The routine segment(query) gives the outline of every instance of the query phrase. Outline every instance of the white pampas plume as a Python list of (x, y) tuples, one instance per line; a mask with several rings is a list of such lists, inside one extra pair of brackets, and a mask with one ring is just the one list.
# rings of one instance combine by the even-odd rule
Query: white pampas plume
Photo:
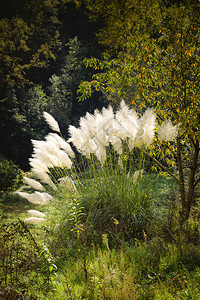
[(30, 166), (35, 169), (37, 169), (44, 172), (48, 172), (48, 168), (45, 163), (43, 163), (40, 159), (34, 158), (30, 158), (29, 161)]
[(69, 189), (76, 189), (75, 183), (74, 182), (70, 177), (66, 176), (67, 177), (63, 177), (59, 179), (58, 180), (61, 186), (67, 187)]
[(161, 141), (165, 140), (168, 141), (174, 141), (176, 138), (177, 137), (180, 124), (178, 124), (174, 126), (172, 125), (171, 121), (165, 121), (161, 126), (158, 131), (158, 139)]
[[(38, 162), (36, 162), (35, 166), (31, 165), (33, 168), (42, 170), (48, 172), (48, 168), (49, 168), (53, 167), (51, 160), (49, 156), (49, 155), (45, 149), (45, 152), (40, 150), (41, 149), (34, 149), (34, 154), (32, 155), (32, 159), (29, 159), (30, 162), (34, 159), (38, 160)], [(34, 165), (34, 162), (33, 163)]]
[(47, 123), (50, 127), (51, 129), (55, 131), (60, 132), (59, 126), (57, 122), (49, 113), (45, 112), (43, 112), (43, 115)]
[(155, 128), (155, 122), (156, 118), (153, 110), (151, 109), (147, 109), (143, 115), (139, 120), (139, 129), (136, 136), (135, 145), (139, 147), (145, 145), (143, 146), (148, 146), (152, 141), (154, 136)]
[(68, 131), (69, 129), (69, 133), (70, 137), (68, 140), (68, 142), (72, 142), (78, 151), (79, 152), (88, 157), (89, 157), (90, 153), (90, 147), (87, 146), (89, 146), (91, 142), (90, 140), (90, 136), (86, 134), (85, 133), (84, 131), (79, 128), (73, 127), (75, 126), (70, 125)]
[(97, 149), (95, 153), (96, 156), (99, 161), (100, 161), (101, 165), (105, 165), (104, 164), (106, 160), (106, 156), (107, 158), (106, 153), (106, 149), (103, 145), (99, 144)]
[(75, 154), (72, 149), (70, 145), (62, 138), (57, 134), (55, 133), (50, 133), (46, 136), (46, 140), (49, 141), (56, 143), (72, 158), (75, 158)]
[(26, 219), (25, 218), (24, 222), (30, 224), (38, 224), (46, 220), (44, 218), (32, 217), (31, 217)]
[(135, 171), (132, 177), (133, 181), (136, 181), (138, 178), (143, 176), (144, 170), (142, 169)]
[(57, 188), (50, 178), (48, 174), (43, 171), (42, 171), (38, 169), (33, 168), (32, 170), (35, 175), (36, 175), (38, 179), (42, 181), (42, 182), (47, 184), (51, 186), (53, 189), (57, 189)]
[(35, 204), (39, 204), (38, 198), (37, 194), (33, 193), (31, 194), (24, 192), (18, 192), (17, 194), (21, 196), (23, 198), (27, 199), (30, 203)]
[(50, 202), (54, 200), (52, 196), (51, 195), (47, 193), (43, 193), (36, 191), (35, 192), (31, 194), (24, 192), (20, 192), (16, 193), (18, 194), (22, 197), (26, 199), (33, 204), (46, 205), (50, 203)]
[(44, 141), (37, 140), (31, 139), (31, 141), (34, 147), (34, 151), (36, 149), (40, 149), (41, 151), (45, 151), (46, 149), (46, 142)]
[(56, 155), (56, 154), (59, 149), (59, 147), (57, 143), (49, 141), (47, 141), (46, 144), (47, 153), (50, 154)]
[(35, 191), (35, 195), (36, 195), (38, 200), (38, 204), (43, 205), (41, 206), (46, 205), (48, 204), (54, 200), (52, 196), (50, 194), (46, 193), (42, 193)]
[(28, 213), (35, 217), (44, 218), (47, 216), (43, 213), (36, 210), (28, 210)]
[(113, 129), (113, 134), (117, 137), (118, 137), (122, 140), (127, 140), (128, 142), (129, 149), (132, 150), (134, 146), (135, 138), (138, 131), (138, 117), (136, 112), (128, 107), (123, 100), (122, 100), (120, 104), (120, 109), (116, 112), (114, 124)]
[(26, 183), (27, 184), (31, 186), (33, 188), (37, 190), (45, 190), (45, 188), (41, 185), (42, 184), (37, 181), (33, 179), (26, 177), (24, 177), (24, 179)]
[(68, 155), (65, 151), (61, 150), (60, 149), (57, 153), (57, 156), (60, 161), (63, 168), (66, 167), (67, 169), (71, 169), (72, 165), (72, 161), (70, 159)]
[(117, 153), (121, 155), (123, 151), (122, 146), (122, 142), (120, 138), (116, 136), (113, 136), (111, 140), (111, 144), (112, 144), (114, 149)]

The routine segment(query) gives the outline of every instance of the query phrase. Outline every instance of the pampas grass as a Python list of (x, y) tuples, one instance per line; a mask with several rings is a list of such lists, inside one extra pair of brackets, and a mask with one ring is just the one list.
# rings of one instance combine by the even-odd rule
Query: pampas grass
[(33, 216), (36, 217), (44, 218), (47, 216), (45, 214), (36, 210), (28, 210), (28, 213)]
[(178, 135), (179, 128), (179, 124), (178, 124), (175, 126), (173, 126), (170, 120), (164, 122), (163, 123), (159, 129), (158, 132), (158, 137), (159, 141), (164, 141), (162, 140), (170, 141), (174, 141)]
[(43, 112), (43, 115), (47, 123), (53, 131), (61, 132), (60, 131), (60, 130), (59, 126), (57, 122), (49, 113), (45, 112)]
[(39, 224), (45, 221), (45, 219), (43, 218), (33, 217), (29, 217), (31, 218), (27, 218), (23, 221), (26, 223), (31, 224), (35, 224), (33, 225), (38, 224)]
[[(59, 219), (54, 221), (61, 224), (61, 229), (63, 222), (76, 228), (70, 231), (77, 231), (81, 223), (91, 224), (95, 230), (102, 234), (104, 232), (117, 234), (116, 230), (123, 232), (129, 235), (143, 230), (148, 222), (152, 219), (153, 205), (150, 196), (150, 187), (145, 173), (143, 156), (138, 164), (134, 158), (135, 149), (140, 149), (142, 154), (144, 148), (149, 146), (155, 136), (156, 117), (153, 109), (147, 109), (140, 118), (137, 113), (122, 101), (117, 111), (113, 111), (112, 107), (104, 108), (100, 111), (96, 110), (93, 115), (88, 113), (80, 119), (78, 127), (69, 125), (69, 138), (66, 142), (61, 135), (58, 124), (52, 116), (45, 112), (44, 116), (51, 129), (58, 133), (49, 133), (43, 141), (32, 140), (34, 148), (30, 163), (32, 171), (39, 181), (33, 181), (26, 179), (26, 183), (38, 190), (42, 190), (43, 185), (48, 193), (43, 193), (36, 191), (32, 194), (22, 192), (18, 194), (32, 203), (43, 205), (51, 204), (58, 209), (59, 213), (54, 215)], [(169, 124), (160, 128), (159, 135), (166, 138), (166, 127), (170, 128), (170, 135), (175, 137), (174, 128)], [(80, 155), (77, 161), (73, 147)]]
[(45, 189), (40, 182), (37, 181), (33, 179), (26, 177), (24, 177), (24, 179), (27, 185), (31, 186), (33, 189), (40, 190), (45, 190)]

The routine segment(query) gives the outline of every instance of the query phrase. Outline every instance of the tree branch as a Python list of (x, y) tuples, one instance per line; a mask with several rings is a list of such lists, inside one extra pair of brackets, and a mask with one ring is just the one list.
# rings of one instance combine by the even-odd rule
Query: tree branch
[(173, 173), (168, 170), (168, 168), (167, 168), (162, 164), (154, 157), (150, 155), (150, 154), (145, 151), (145, 152), (150, 158), (154, 160), (159, 167), (165, 171), (171, 176), (178, 182), (180, 183), (180, 179), (173, 174)]

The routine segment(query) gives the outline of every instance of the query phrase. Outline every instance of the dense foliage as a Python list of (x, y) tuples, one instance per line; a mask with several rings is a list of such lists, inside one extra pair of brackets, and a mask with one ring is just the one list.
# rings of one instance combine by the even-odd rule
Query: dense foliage
[(1, 156), (0, 157), (0, 195), (15, 191), (18, 188), (22, 185), (23, 181), (23, 172), (19, 169), (20, 168), (11, 161), (8, 161), (8, 160)]
[[(31, 138), (43, 138), (46, 132), (45, 124), (41, 121), (42, 113), (45, 110), (55, 115), (63, 130), (65, 136), (68, 123), (76, 123), (80, 115), (84, 114), (86, 110), (91, 111), (98, 106), (101, 107), (106, 100), (97, 92), (92, 103), (78, 103), (76, 92), (80, 81), (91, 79), (91, 72), (86, 69), (82, 61), (86, 56), (90, 57), (92, 53), (98, 53), (98, 45), (95, 41), (95, 27), (87, 18), (82, 7), (78, 11), (73, 3), (67, 3), (60, 1), (32, 1), (21, 0), (17, 1), (9, 1), (5, 9), (2, 8), (0, 22), (0, 66), (0, 85), (1, 89), (0, 96), (0, 130), (1, 140), (0, 153), (19, 164), (24, 170), (28, 169), (28, 158), (31, 152), (31, 146), (30, 142)], [(84, 29), (87, 28), (87, 35)]]

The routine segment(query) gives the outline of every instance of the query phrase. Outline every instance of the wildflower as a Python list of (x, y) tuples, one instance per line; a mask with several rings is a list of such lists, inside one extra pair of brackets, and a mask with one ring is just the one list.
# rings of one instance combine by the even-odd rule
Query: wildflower
[(53, 131), (61, 132), (60, 131), (59, 126), (57, 122), (49, 113), (45, 112), (43, 112), (43, 115), (47, 123)]
[(176, 138), (178, 134), (179, 126), (179, 124), (178, 124), (174, 126), (172, 125), (171, 121), (165, 121), (161, 126), (158, 131), (158, 139), (161, 141), (165, 140), (168, 141), (174, 141)]
[(32, 215), (32, 216), (39, 217), (43, 218), (47, 216), (43, 213), (36, 210), (28, 210), (28, 213)]
[(38, 224), (46, 220), (44, 218), (32, 217), (31, 217), (24, 220), (25, 223), (34, 224)]
[(37, 181), (33, 179), (26, 177), (24, 177), (24, 179), (26, 183), (27, 184), (31, 186), (33, 188), (37, 190), (45, 190), (43, 186)]

